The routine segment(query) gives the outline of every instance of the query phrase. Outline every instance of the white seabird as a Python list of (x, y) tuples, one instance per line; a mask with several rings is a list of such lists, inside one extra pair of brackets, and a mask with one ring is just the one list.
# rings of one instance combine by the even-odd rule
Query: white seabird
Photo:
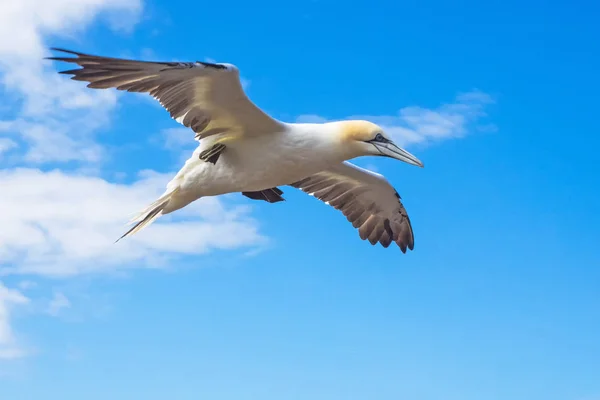
[(88, 87), (99, 89), (114, 88), (131, 92), (145, 92), (157, 99), (176, 121), (193, 130), (199, 145), (191, 157), (168, 184), (165, 193), (130, 221), (135, 224), (122, 238), (137, 232), (160, 216), (173, 212), (202, 197), (238, 192), (252, 199), (273, 203), (284, 200), (278, 186), (289, 185), (300, 189), (341, 211), (358, 231), (361, 239), (387, 247), (394, 241), (403, 252), (414, 247), (414, 236), (410, 220), (397, 192), (382, 175), (351, 164), (348, 160), (361, 156), (386, 156), (422, 167), (422, 163), (416, 157), (394, 144), (380, 126), (367, 121), (342, 121), (317, 124), (281, 122), (269, 116), (248, 99), (242, 87), (237, 67), (231, 64), (199, 62), (149, 62), (97, 56), (61, 49), (52, 48), (76, 57), (48, 57), (52, 60), (75, 63), (82, 68), (60, 72), (72, 75), (71, 79), (88, 82)]

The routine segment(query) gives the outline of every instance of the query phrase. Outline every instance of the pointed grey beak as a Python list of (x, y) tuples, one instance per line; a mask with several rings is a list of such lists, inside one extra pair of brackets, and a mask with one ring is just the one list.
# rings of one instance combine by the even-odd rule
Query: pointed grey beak
[(407, 163), (413, 165), (420, 167), (424, 167), (423, 163), (420, 160), (410, 153), (394, 144), (394, 143), (390, 141), (385, 143), (377, 142), (372, 142), (373, 145), (378, 149), (382, 156), (393, 158)]

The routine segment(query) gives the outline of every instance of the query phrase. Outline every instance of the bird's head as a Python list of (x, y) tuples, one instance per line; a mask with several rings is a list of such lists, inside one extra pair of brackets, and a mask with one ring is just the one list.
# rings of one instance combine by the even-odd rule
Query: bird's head
[(381, 156), (393, 158), (416, 166), (423, 167), (423, 163), (413, 155), (396, 145), (388, 136), (381, 127), (368, 121), (357, 120), (336, 122), (339, 128), (338, 135), (342, 145), (352, 157), (365, 156)]

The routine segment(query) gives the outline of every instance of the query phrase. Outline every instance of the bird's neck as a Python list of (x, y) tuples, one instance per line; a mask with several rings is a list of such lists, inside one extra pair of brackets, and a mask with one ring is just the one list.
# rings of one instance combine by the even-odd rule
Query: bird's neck
[(338, 133), (337, 128), (334, 124), (304, 123), (298, 123), (294, 124), (290, 124), (290, 128), (287, 135), (290, 142), (291, 146), (297, 149), (301, 148), (313, 153), (317, 156), (326, 158), (334, 163), (338, 163), (356, 157), (346, 146), (343, 146)]

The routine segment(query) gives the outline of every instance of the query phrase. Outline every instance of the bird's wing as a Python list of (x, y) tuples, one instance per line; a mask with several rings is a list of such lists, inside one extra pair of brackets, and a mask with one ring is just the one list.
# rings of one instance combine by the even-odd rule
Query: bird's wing
[(84, 54), (67, 50), (54, 48), (53, 50), (68, 53), (76, 57), (51, 57), (47, 59), (73, 63), (83, 67), (61, 72), (72, 75), (73, 80), (89, 82), (88, 87), (100, 89), (114, 88), (131, 92), (141, 92), (148, 93), (160, 102), (175, 120), (196, 132), (196, 138), (200, 139), (225, 132), (235, 135), (253, 135), (281, 131), (281, 123), (266, 114), (247, 97), (240, 82), (239, 71), (234, 65), (202, 62), (153, 62), (104, 57)]
[(397, 192), (384, 177), (378, 174), (356, 166), (348, 162), (344, 162), (331, 168), (312, 175), (291, 185), (315, 197), (341, 211), (359, 232), (360, 237), (364, 240), (368, 239), (372, 245), (379, 243), (386, 248), (394, 241), (405, 254), (407, 248), (411, 250), (415, 247), (412, 227), (409, 218)]

